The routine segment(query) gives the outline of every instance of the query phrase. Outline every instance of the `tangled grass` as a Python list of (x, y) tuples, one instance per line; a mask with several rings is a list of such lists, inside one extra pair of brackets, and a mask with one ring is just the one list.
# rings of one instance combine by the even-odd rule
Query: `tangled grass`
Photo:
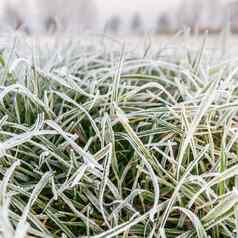
[(145, 237), (151, 238), (156, 237), (194, 237), (205, 238), (238, 237), (238, 94), (238, 75), (237, 58), (225, 55), (219, 50), (215, 52), (207, 50), (204, 41), (198, 51), (179, 47), (173, 48), (131, 47), (105, 39), (98, 39), (98, 43), (82, 41), (64, 43), (58, 41), (50, 46), (32, 46), (28, 41), (18, 37), (1, 37), (0, 74), (0, 190), (0, 238), (48, 237), (63, 238), (90, 237), (99, 238), (120, 237), (124, 238)]

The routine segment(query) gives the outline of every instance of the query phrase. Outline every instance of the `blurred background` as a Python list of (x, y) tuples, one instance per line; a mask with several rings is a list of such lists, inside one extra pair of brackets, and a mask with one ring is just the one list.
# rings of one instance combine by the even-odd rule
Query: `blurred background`
[(6, 23), (14, 29), (21, 30), (28, 34), (33, 34), (37, 33), (46, 34), (51, 34), (55, 32), (60, 32), (79, 33), (86, 30), (90, 31), (117, 34), (137, 35), (146, 33), (159, 34), (172, 34), (181, 29), (189, 26), (192, 32), (201, 33), (207, 30), (211, 33), (219, 33), (229, 21), (232, 33), (238, 33), (238, 1), (220, 0), (130, 0), (126, 1), (118, 0), (44, 0), (1, 0), (0, 7), (0, 16), (2, 28)]

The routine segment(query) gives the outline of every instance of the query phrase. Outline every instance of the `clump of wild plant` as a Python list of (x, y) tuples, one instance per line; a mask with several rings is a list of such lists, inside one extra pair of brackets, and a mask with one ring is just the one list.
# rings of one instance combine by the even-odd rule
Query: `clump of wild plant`
[(0, 73), (0, 238), (48, 237), (93, 237), (97, 238), (122, 237), (235, 237), (238, 233), (238, 156), (237, 131), (238, 88), (237, 59), (207, 50), (204, 43), (197, 51), (178, 47), (168, 51), (170, 46), (155, 50), (152, 46), (145, 49), (138, 49), (106, 40), (98, 39), (98, 43), (86, 43), (86, 40), (65, 43), (59, 42), (43, 42), (41, 46), (32, 44), (16, 36), (11, 40), (1, 39)]

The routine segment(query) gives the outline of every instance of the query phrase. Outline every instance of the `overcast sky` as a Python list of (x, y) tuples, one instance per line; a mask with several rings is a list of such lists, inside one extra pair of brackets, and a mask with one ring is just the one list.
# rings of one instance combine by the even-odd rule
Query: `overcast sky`
[(102, 10), (108, 13), (112, 12), (116, 12), (125, 11), (125, 12), (133, 10), (143, 11), (146, 10), (146, 11), (151, 10), (163, 11), (178, 4), (182, 0), (107, 0), (96, 0)]
[[(176, 8), (177, 5), (183, 1), (181, 0), (94, 0), (97, 1), (100, 7), (101, 8), (99, 9), (108, 14), (110, 14), (110, 12), (120, 12), (124, 11), (126, 14), (126, 12), (130, 12), (132, 10), (145, 11), (164, 11), (173, 8), (171, 9)], [(221, 2), (227, 3), (228, 2), (233, 0), (221, 0)], [(201, 1), (199, 0), (194, 0), (197, 1)]]

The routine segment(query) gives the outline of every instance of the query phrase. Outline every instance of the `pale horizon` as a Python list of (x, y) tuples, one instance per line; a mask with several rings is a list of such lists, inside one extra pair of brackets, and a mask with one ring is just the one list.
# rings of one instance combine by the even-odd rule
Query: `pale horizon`
[[(8, 18), (10, 22), (14, 17), (27, 25), (36, 29), (39, 27), (47, 16), (51, 16), (57, 19), (65, 17), (72, 22), (67, 26), (76, 26), (80, 25), (79, 22), (86, 22), (92, 20), (93, 22), (91, 29), (105, 29), (105, 27), (111, 19), (119, 18), (120, 30), (123, 32), (127, 32), (131, 25), (132, 20), (137, 12), (140, 16), (142, 24), (145, 31), (152, 31), (157, 28), (159, 18), (164, 16), (163, 13), (165, 13), (165, 17), (168, 25), (172, 26), (171, 29), (175, 29), (179, 23), (180, 16), (186, 20), (187, 18), (187, 23), (191, 23), (193, 18), (196, 14), (196, 6), (191, 8), (190, 4), (192, 0), (169, 0), (165, 1), (159, 0), (127, 0), (129, 1), (113, 0), (108, 1), (104, 0), (92, 0), (90, 1), (84, 0), (84, 7), (79, 7), (80, 2), (77, 0), (66, 2), (63, 0), (54, 1), (44, 0), (2, 0), (0, 4), (0, 9), (2, 9), (1, 16), (4, 19)], [(221, 24), (221, 17), (224, 15), (223, 6), (231, 1), (227, 0), (211, 0), (208, 8), (209, 14), (206, 10), (204, 15), (200, 8), (199, 24), (206, 28), (208, 27), (219, 28)], [(188, 4), (185, 9), (178, 11), (180, 5), (183, 1), (187, 1)], [(90, 7), (90, 18), (85, 15), (88, 9), (86, 5)], [(7, 9), (11, 9), (10, 13), (4, 9), (4, 4), (9, 7)], [(207, 0), (199, 1), (206, 6), (208, 2)], [(11, 12), (14, 16), (10, 16)], [(81, 14), (78, 10), (81, 9)], [(217, 9), (216, 6), (220, 6)]]

